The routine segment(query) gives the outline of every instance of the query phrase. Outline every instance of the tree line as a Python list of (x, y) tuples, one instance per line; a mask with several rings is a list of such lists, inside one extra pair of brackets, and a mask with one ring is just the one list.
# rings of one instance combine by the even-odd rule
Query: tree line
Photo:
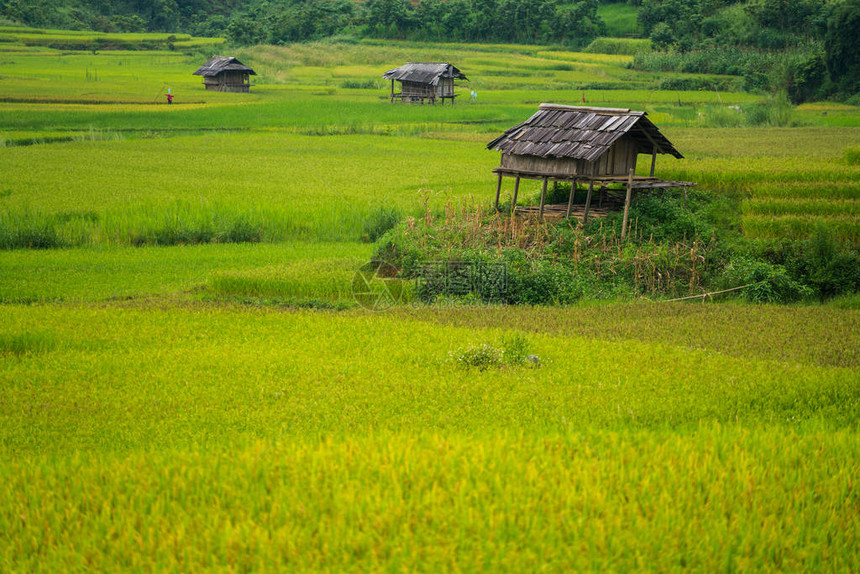
[[(598, 12), (599, 0), (281, 0), (13, 0), (0, 0), (0, 18), (33, 26), (117, 32), (186, 32), (200, 36), (222, 36), (240, 46), (263, 43), (282, 44), (315, 40), (335, 36), (368, 37), (429, 41), (536, 43), (583, 47), (607, 30)], [(639, 33), (651, 39), (653, 52), (638, 54), (634, 65), (642, 69), (741, 75), (748, 90), (785, 91), (793, 102), (836, 96), (860, 104), (860, 0), (615, 0), (633, 5), (638, 14)]]
[(95, 30), (107, 32), (186, 32), (202, 36), (224, 36), (238, 44), (269, 43), (277, 44), (315, 40), (339, 34), (400, 39), (481, 42), (555, 43), (582, 47), (606, 30), (597, 13), (597, 0), (400, 0), (369, 0), (365, 2), (350, 0), (253, 0), (249, 2), (200, 0), (1, 0), (0, 16), (32, 26)]

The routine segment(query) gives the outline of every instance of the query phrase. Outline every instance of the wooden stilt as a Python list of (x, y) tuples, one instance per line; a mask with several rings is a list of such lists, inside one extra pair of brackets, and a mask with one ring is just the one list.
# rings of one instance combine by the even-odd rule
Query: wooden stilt
[(498, 181), (496, 194), (495, 199), (495, 207), (497, 211), (499, 207), (500, 192), (502, 184), (502, 180), (503, 176), (500, 172), (498, 175)]
[(625, 201), (621, 235), (621, 241), (624, 241), (626, 237), (629, 216), (629, 212), (632, 196), (633, 182), (634, 170), (630, 168), (628, 177), (626, 198)]
[(548, 182), (548, 178), (544, 178), (543, 181), (541, 196), (540, 202), (539, 215), (541, 217), (543, 217), (544, 213), (545, 200)]
[(391, 82), (390, 99), (390, 103), (393, 103), (394, 99), (394, 81), (392, 78)]
[(655, 149), (652, 154), (652, 158), (650, 170), (650, 177), (654, 177), (655, 173), (655, 169), (656, 163), (657, 153), (656, 149)]
[(589, 183), (589, 187), (587, 195), (586, 200), (583, 219), (583, 224), (587, 222), (589, 213), (593, 190), (594, 184), (593, 180)]
[(571, 187), (569, 199), (565, 218), (570, 218), (572, 210), (573, 200), (574, 202), (574, 196), (576, 189), (577, 185), (577, 181), (573, 180), (571, 183)]
[(518, 175), (515, 180), (515, 184), (513, 197), (512, 201), (511, 214), (513, 215), (515, 212), (519, 187), (520, 183), (520, 178)]
[(687, 187), (685, 186), (683, 187), (684, 199), (684, 208), (687, 208)]

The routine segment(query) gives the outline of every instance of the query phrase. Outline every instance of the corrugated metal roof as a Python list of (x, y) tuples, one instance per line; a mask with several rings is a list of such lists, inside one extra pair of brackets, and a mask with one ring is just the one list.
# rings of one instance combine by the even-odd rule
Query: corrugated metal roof
[(596, 161), (619, 139), (627, 133), (639, 144), (642, 153), (651, 153), (655, 146), (658, 153), (669, 154), (677, 158), (683, 157), (647, 117), (645, 112), (614, 108), (600, 108), (551, 104), (541, 104), (538, 111), (526, 121), (511, 128), (488, 144), (486, 148), (516, 155), (529, 155), (546, 158), (569, 158)]
[(452, 77), (456, 79), (467, 79), (465, 75), (458, 69), (452, 65), (445, 63), (408, 63), (397, 68), (387, 71), (382, 78), (427, 84), (437, 86), (441, 77)]
[(256, 75), (253, 69), (243, 64), (234, 57), (213, 56), (202, 66), (195, 71), (192, 75), (213, 76), (225, 71), (241, 71), (252, 75)]

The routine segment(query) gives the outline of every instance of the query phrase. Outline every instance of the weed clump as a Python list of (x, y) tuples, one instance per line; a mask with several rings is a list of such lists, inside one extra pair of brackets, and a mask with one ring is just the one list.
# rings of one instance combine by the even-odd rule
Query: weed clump
[(56, 341), (51, 335), (44, 333), (23, 333), (19, 334), (0, 334), (0, 358), (4, 355), (20, 356), (49, 351), (56, 347)]
[(529, 341), (527, 337), (521, 334), (515, 334), (508, 337), (503, 337), (497, 345), (482, 343), (466, 347), (449, 353), (449, 360), (457, 365), (468, 368), (476, 368), (481, 372), (493, 367), (498, 368), (520, 366), (531, 364), (528, 360)]

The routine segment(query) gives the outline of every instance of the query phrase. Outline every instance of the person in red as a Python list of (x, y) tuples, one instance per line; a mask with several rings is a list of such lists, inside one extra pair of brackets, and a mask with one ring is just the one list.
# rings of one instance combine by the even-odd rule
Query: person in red
[(174, 95), (173, 94), (168, 92), (166, 98), (167, 96), (167, 102), (168, 104), (172, 104), (173, 99)]

